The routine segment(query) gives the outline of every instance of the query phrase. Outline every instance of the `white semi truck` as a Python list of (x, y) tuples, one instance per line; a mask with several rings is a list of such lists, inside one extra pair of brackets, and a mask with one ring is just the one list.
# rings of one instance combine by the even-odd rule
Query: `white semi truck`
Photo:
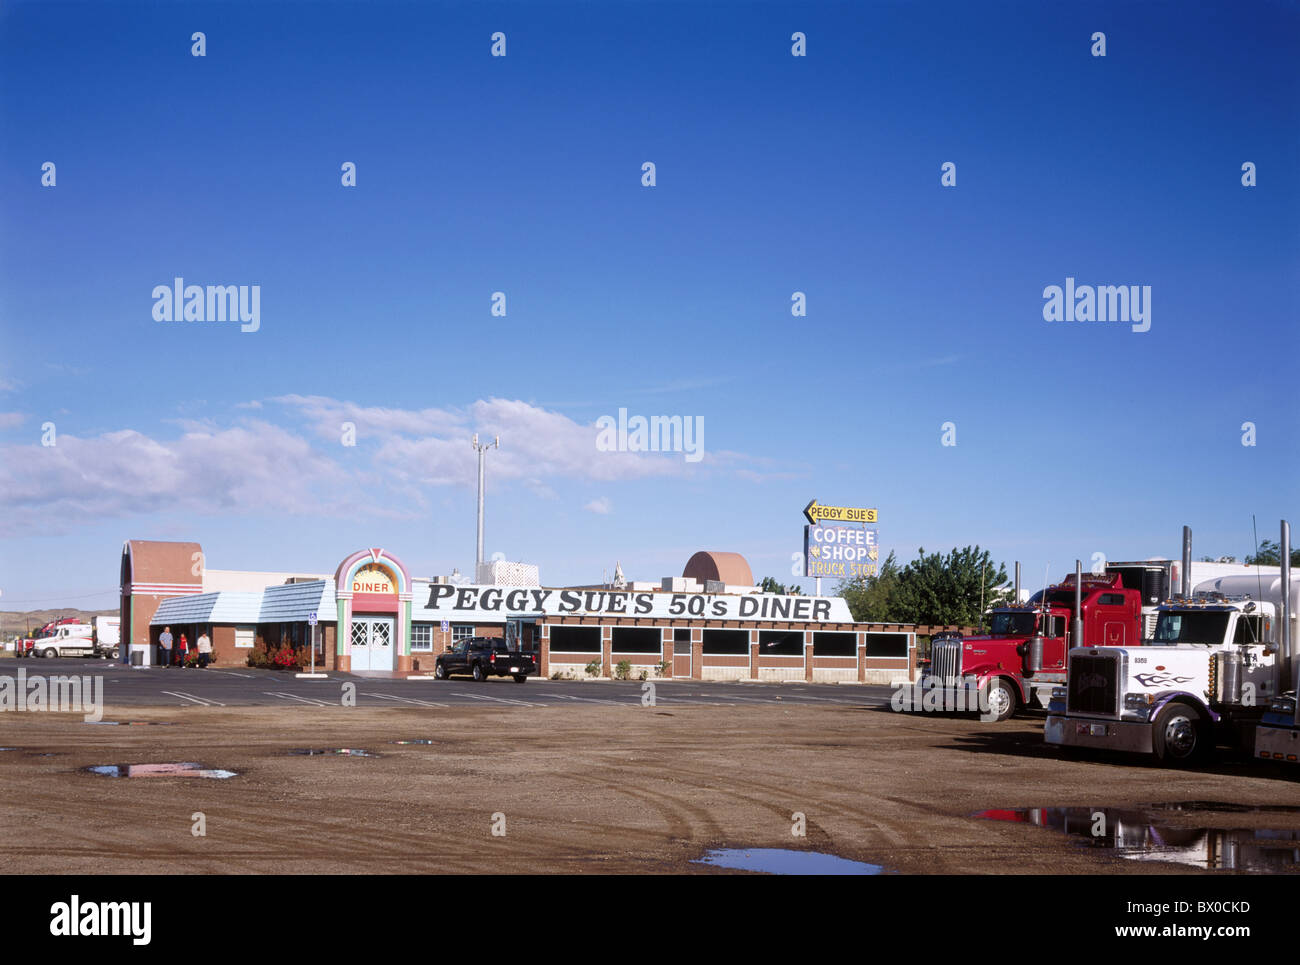
[[(1300, 763), (1300, 707), (1297, 700), (1300, 694), (1300, 635), (1297, 631), (1295, 600), (1289, 600), (1291, 620), (1283, 625), (1282, 653), (1288, 655), (1291, 671), (1289, 692), (1282, 693), (1273, 699), (1255, 732), (1254, 754), (1259, 759), (1289, 763)], [(1282, 559), (1284, 579), (1290, 583), (1290, 538), (1289, 525), (1284, 521), (1281, 528), (1280, 555)]]
[[(1054, 689), (1045, 728), (1045, 741), (1058, 746), (1102, 749), (1152, 755), (1165, 764), (1184, 765), (1208, 758), (1222, 739), (1252, 751), (1263, 716), (1284, 701), (1286, 688), (1294, 686), (1296, 666), (1291, 640), (1295, 639), (1300, 580), (1293, 580), (1285, 562), (1276, 575), (1231, 576), (1203, 581), (1191, 591), (1185, 578), (1183, 593), (1157, 607), (1155, 632), (1145, 647), (1078, 647), (1069, 653), (1066, 687)], [(1184, 573), (1189, 574), (1190, 542), (1184, 542)]]
[(30, 655), (47, 658), (65, 656), (92, 656), (116, 659), (119, 653), (120, 639), (120, 618), (96, 616), (93, 623), (75, 622), (56, 625), (48, 635), (34, 639)]

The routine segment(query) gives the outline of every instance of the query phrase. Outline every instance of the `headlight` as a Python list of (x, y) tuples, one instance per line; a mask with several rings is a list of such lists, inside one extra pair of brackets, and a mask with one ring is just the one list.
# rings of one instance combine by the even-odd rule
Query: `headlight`
[(1285, 714), (1294, 716), (1296, 708), (1296, 698), (1293, 696), (1280, 696), (1275, 698), (1271, 701), (1270, 710), (1275, 713)]
[(1067, 697), (1067, 688), (1063, 687), (1053, 687), (1051, 693), (1051, 700), (1065, 700)]
[(1124, 710), (1130, 713), (1134, 713), (1145, 718), (1147, 715), (1150, 707), (1154, 701), (1153, 695), (1140, 693), (1131, 693), (1124, 696)]

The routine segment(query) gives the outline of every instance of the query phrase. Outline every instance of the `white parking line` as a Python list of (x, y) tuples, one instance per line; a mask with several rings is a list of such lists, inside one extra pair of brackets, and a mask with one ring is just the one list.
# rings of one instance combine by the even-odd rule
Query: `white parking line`
[(264, 692), (265, 695), (278, 697), (282, 699), (293, 700), (316, 706), (334, 706), (333, 703), (297, 695), (285, 692)]
[(464, 696), (474, 699), (497, 702), (519, 706), (538, 707), (542, 705), (525, 701), (504, 698), (494, 697), (478, 694), (465, 694)]
[(200, 670), (204, 672), (222, 674), (251, 679), (255, 678), (258, 675), (239, 673), (230, 671), (218, 670), (211, 668), (200, 668)]
[(821, 697), (800, 693), (788, 693), (780, 696), (785, 700), (800, 700), (819, 701), (846, 704), (854, 704), (862, 702), (860, 701), (847, 700), (842, 698), (835, 698)]
[(428, 701), (402, 696), (387, 694), (362, 692), (362, 696), (373, 697), (417, 705), (423, 706), (445, 708), (450, 705), (441, 703)]
[(207, 698), (203, 698), (184, 692), (161, 691), (165, 694), (194, 702), (196, 704), (203, 706), (227, 706), (223, 703), (211, 700)]

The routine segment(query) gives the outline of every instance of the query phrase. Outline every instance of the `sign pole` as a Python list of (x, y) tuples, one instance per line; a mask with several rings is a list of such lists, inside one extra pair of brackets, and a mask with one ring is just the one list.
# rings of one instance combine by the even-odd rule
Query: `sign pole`
[(326, 674), (317, 674), (315, 667), (315, 658), (318, 628), (318, 612), (312, 611), (307, 616), (307, 623), (309, 627), (308, 641), (310, 649), (310, 671), (306, 673), (299, 673), (295, 676), (301, 678), (325, 678)]

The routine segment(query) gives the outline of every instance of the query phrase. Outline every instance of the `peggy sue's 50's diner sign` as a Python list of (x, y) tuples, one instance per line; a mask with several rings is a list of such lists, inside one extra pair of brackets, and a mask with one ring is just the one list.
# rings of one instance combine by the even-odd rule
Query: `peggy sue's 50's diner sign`
[[(599, 615), (667, 618), (739, 619), (802, 622), (853, 622), (846, 601), (840, 598), (766, 594), (732, 595), (715, 594), (524, 588), (428, 584), (428, 599), (422, 610), (416, 605), (412, 617), (437, 619), (471, 616), (500, 618), (507, 614), (580, 615)], [(417, 585), (416, 599), (423, 595)]]

